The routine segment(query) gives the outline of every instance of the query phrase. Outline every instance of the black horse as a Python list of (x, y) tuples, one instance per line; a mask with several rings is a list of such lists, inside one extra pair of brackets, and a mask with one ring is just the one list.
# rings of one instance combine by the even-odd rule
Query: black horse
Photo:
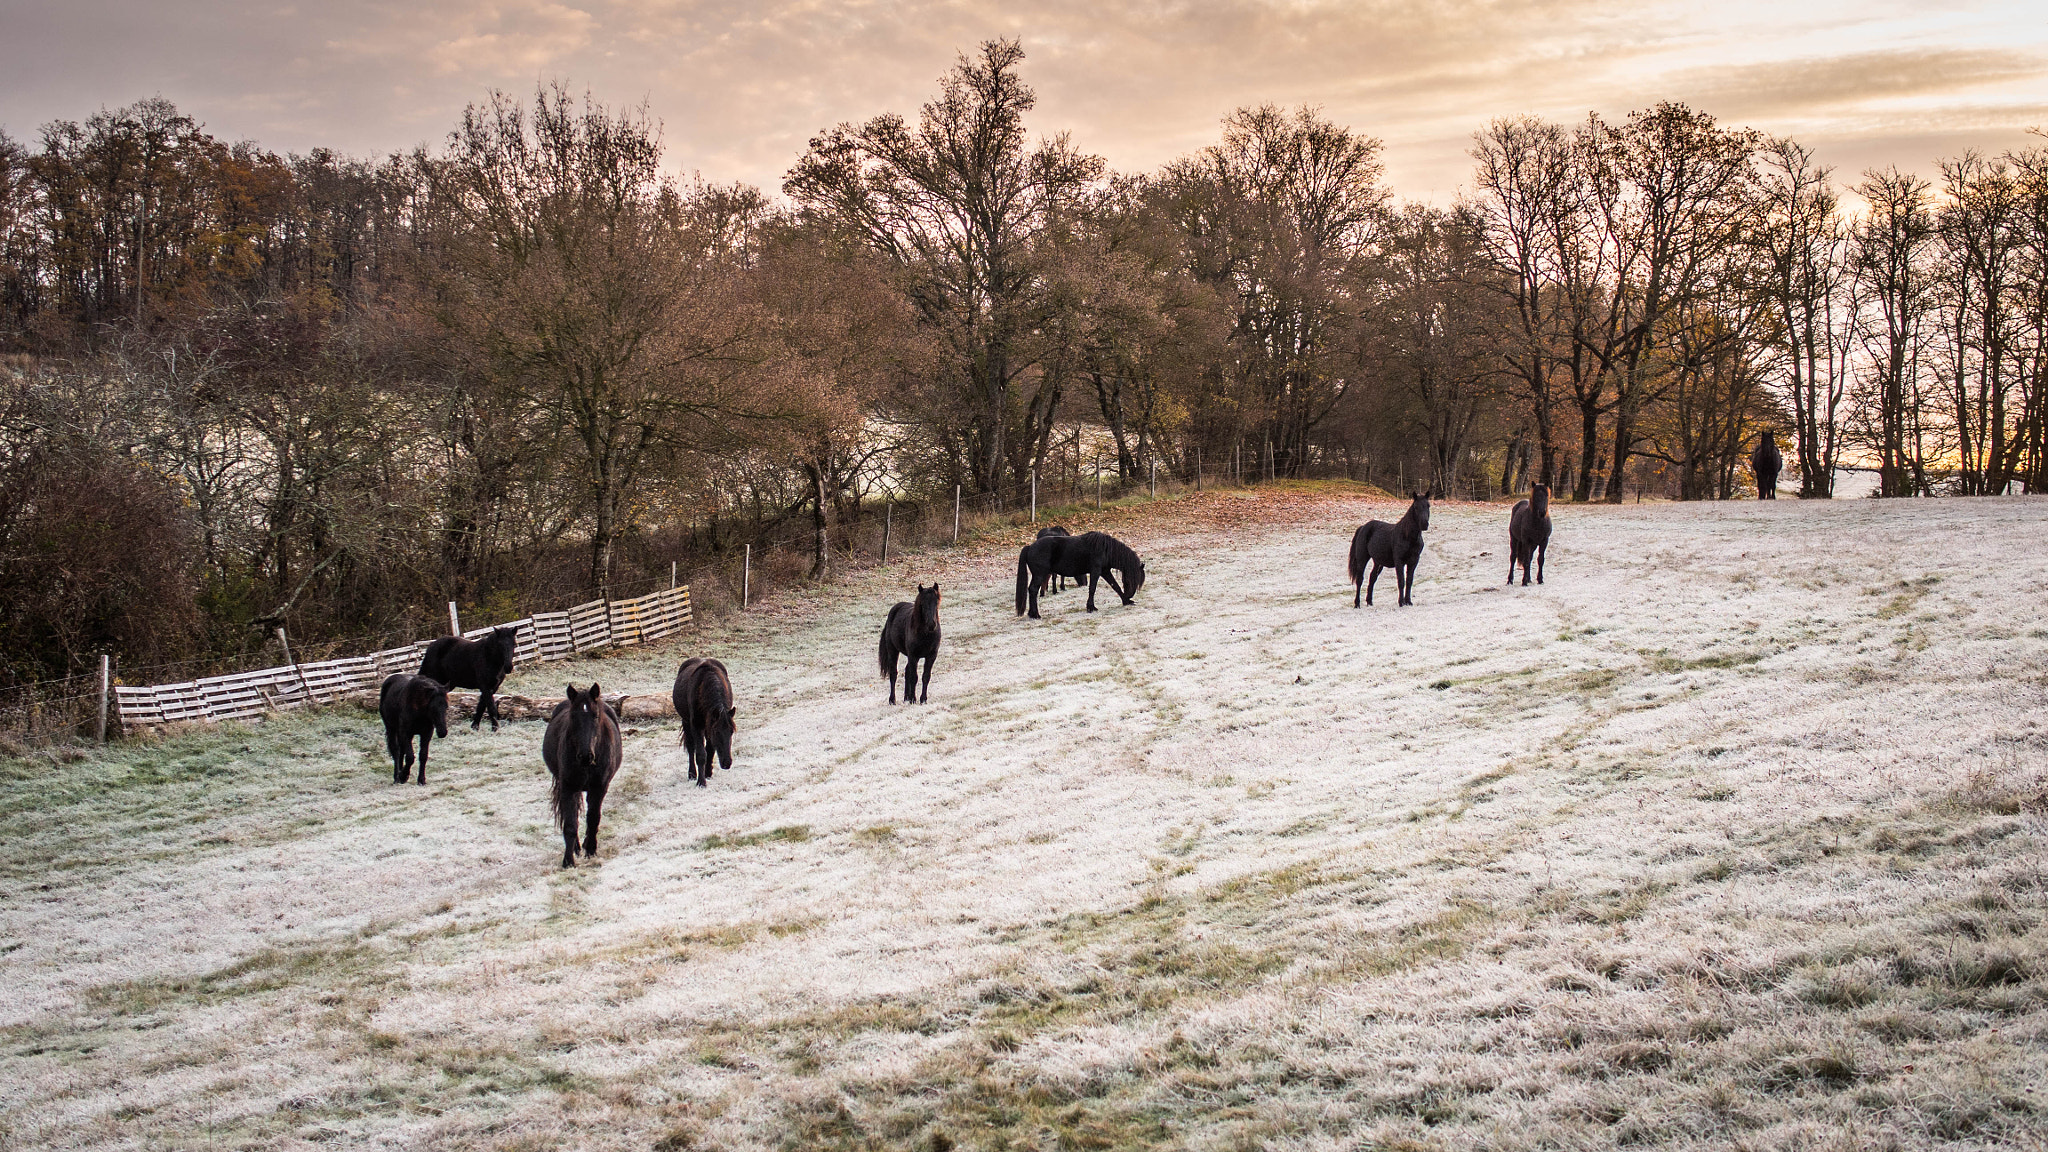
[(413, 737), (418, 736), (418, 783), (424, 786), (429, 745), (434, 736), (447, 737), (448, 688), (430, 678), (399, 673), (388, 677), (381, 686), (379, 709), (386, 730), (387, 748), (394, 764), (394, 783), (406, 784), (413, 764)]
[(1760, 500), (1775, 500), (1777, 484), (1782, 468), (1782, 456), (1775, 442), (1775, 433), (1767, 430), (1749, 459)]
[(671, 699), (682, 724), (681, 737), (689, 758), (689, 778), (701, 786), (706, 785), (713, 771), (712, 756), (716, 754), (723, 769), (731, 770), (731, 739), (735, 729), (736, 708), (727, 669), (718, 659), (692, 658), (681, 665), (676, 676)]
[[(1415, 569), (1424, 547), (1422, 533), (1428, 530), (1430, 504), (1426, 491), (1414, 494), (1410, 508), (1395, 525), (1374, 519), (1362, 525), (1354, 535), (1349, 554), (1349, 573), (1354, 585), (1354, 608), (1359, 607), (1359, 589), (1362, 585), (1365, 604), (1371, 605), (1373, 587), (1383, 567), (1391, 567), (1397, 572), (1397, 606), (1412, 605), (1412, 587)], [(1371, 564), (1369, 579), (1365, 570), (1368, 560)]]
[(506, 626), (495, 629), (481, 641), (473, 641), (451, 636), (435, 640), (426, 647), (418, 675), (429, 677), (447, 686), (476, 689), (480, 692), (471, 727), (476, 730), (487, 711), (494, 731), (498, 730), (499, 716), (494, 694), (514, 668), (517, 639), (517, 627)]
[[(1037, 532), (1036, 539), (1042, 540), (1051, 537), (1071, 537), (1071, 532), (1062, 526), (1049, 526)], [(1066, 577), (1055, 573), (1046, 589), (1047, 594), (1063, 591), (1065, 587)]]
[[(1133, 550), (1106, 533), (1092, 531), (1079, 536), (1045, 536), (1020, 550), (1017, 572), (1015, 612), (1039, 619), (1038, 599), (1056, 574), (1076, 578), (1087, 577), (1089, 593), (1085, 611), (1096, 612), (1095, 598), (1098, 580), (1107, 580), (1124, 605), (1132, 604), (1145, 579), (1145, 566)], [(1121, 585), (1112, 571), (1124, 576)]]
[(1515, 566), (1519, 561), (1523, 571), (1523, 586), (1530, 583), (1530, 564), (1533, 557), (1535, 565), (1535, 582), (1542, 585), (1544, 559), (1552, 529), (1549, 508), (1549, 485), (1538, 483), (1531, 486), (1531, 497), (1514, 505), (1510, 519), (1510, 566), (1506, 583), (1513, 584)]
[(561, 828), (565, 847), (561, 867), (572, 867), (576, 853), (579, 810), (584, 796), (588, 795), (588, 821), (581, 849), (586, 857), (594, 857), (603, 798), (622, 760), (622, 740), (618, 719), (612, 705), (603, 699), (599, 684), (593, 683), (586, 692), (568, 684), (566, 700), (554, 709), (544, 735), (543, 758), (553, 778), (550, 804)]
[[(897, 663), (899, 655), (909, 657), (905, 671), (903, 703), (926, 702), (931, 672), (941, 641), (939, 610), (941, 598), (937, 582), (928, 588), (919, 585), (915, 603), (899, 602), (890, 609), (881, 633), (879, 648), (880, 671), (890, 682), (890, 704), (897, 703)], [(918, 675), (918, 663), (921, 658), (924, 663), (922, 685)]]

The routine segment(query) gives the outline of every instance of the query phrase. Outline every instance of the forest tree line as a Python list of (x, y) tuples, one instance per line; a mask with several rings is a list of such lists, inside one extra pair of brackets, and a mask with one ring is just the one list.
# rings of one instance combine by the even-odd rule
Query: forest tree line
[(103, 651), (140, 663), (246, 650), (280, 623), (312, 638), (401, 626), (447, 598), (495, 611), (536, 595), (605, 592), (666, 569), (679, 550), (716, 553), (768, 525), (802, 528), (814, 577), (834, 564), (834, 529), (875, 498), (1000, 493), (1095, 463), (1128, 480), (1239, 461), (1272, 476), (1342, 476), (1483, 499), (1547, 479), (1563, 499), (1728, 498), (1747, 484), (1737, 465), (1766, 428), (1778, 431), (1803, 496), (1827, 497), (1842, 463), (1876, 467), (1885, 497), (2048, 490), (2048, 148), (1945, 160), (1938, 183), (1884, 169), (1845, 187), (1805, 149), (1667, 102), (1614, 121), (1500, 120), (1475, 135), (1473, 188), (1452, 208), (1399, 202), (1385, 183), (1378, 141), (1307, 108), (1245, 107), (1226, 119), (1216, 143), (1151, 173), (1117, 173), (1063, 134), (1032, 136), (1020, 46), (995, 40), (962, 57), (915, 119), (887, 114), (820, 132), (778, 191), (665, 176), (660, 129), (643, 109), (613, 109), (555, 87), (471, 105), (442, 145), (372, 160), (224, 142), (162, 99), (43, 126), (34, 142), (0, 139), (0, 685), (74, 673)]

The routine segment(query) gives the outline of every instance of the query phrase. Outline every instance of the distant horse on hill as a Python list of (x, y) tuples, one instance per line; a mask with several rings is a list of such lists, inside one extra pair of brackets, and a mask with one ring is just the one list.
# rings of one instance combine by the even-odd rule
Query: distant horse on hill
[(560, 866), (573, 867), (576, 852), (579, 811), (587, 794), (588, 817), (581, 850), (586, 857), (594, 857), (603, 798), (622, 761), (622, 738), (615, 706), (603, 698), (599, 685), (593, 682), (587, 691), (580, 691), (572, 684), (567, 686), (567, 698), (553, 710), (543, 738), (543, 758), (552, 776), (551, 807), (561, 828), (565, 847)]
[[(1092, 531), (1079, 536), (1045, 536), (1020, 550), (1017, 572), (1015, 608), (1018, 614), (1039, 618), (1038, 599), (1054, 575), (1088, 579), (1089, 594), (1085, 611), (1096, 612), (1095, 597), (1098, 580), (1107, 580), (1124, 605), (1132, 604), (1145, 579), (1145, 566), (1133, 550), (1106, 533)], [(1112, 571), (1123, 576), (1121, 585)]]
[[(941, 641), (939, 610), (941, 597), (936, 581), (929, 589), (919, 584), (915, 603), (899, 602), (890, 609), (881, 633), (879, 648), (880, 671), (890, 682), (890, 704), (897, 703), (897, 663), (899, 655), (909, 657), (905, 671), (903, 703), (927, 702), (930, 676)], [(924, 664), (922, 685), (918, 682), (918, 663), (921, 658)]]
[(674, 682), (672, 701), (682, 724), (681, 737), (689, 758), (689, 778), (701, 787), (707, 784), (713, 769), (712, 756), (717, 754), (722, 768), (731, 769), (731, 739), (735, 730), (736, 707), (729, 677), (722, 662), (709, 658), (693, 658), (681, 664)]
[[(1036, 539), (1042, 540), (1051, 537), (1071, 537), (1071, 532), (1062, 526), (1049, 526), (1039, 531), (1036, 535)], [(1055, 574), (1046, 589), (1046, 593), (1056, 593), (1064, 590), (1067, 577)]]
[(1530, 563), (1533, 557), (1535, 564), (1535, 582), (1542, 585), (1544, 559), (1552, 528), (1548, 510), (1550, 493), (1548, 485), (1538, 483), (1531, 486), (1531, 497), (1514, 505), (1510, 519), (1510, 565), (1506, 583), (1513, 585), (1515, 567), (1518, 562), (1522, 565), (1524, 587), (1530, 583)]
[[(1397, 606), (1412, 605), (1412, 586), (1415, 569), (1424, 548), (1422, 533), (1428, 530), (1430, 503), (1426, 492), (1418, 492), (1413, 497), (1410, 507), (1396, 524), (1375, 520), (1367, 522), (1356, 531), (1349, 552), (1349, 575), (1354, 584), (1354, 608), (1359, 607), (1359, 588), (1363, 588), (1364, 604), (1371, 605), (1374, 586), (1382, 568), (1393, 567), (1397, 578)], [(1366, 569), (1368, 560), (1371, 565), (1369, 578)]]
[(1775, 442), (1775, 432), (1766, 431), (1750, 458), (1750, 462), (1760, 500), (1775, 500), (1777, 484), (1782, 468), (1782, 456)]
[(400, 673), (388, 677), (381, 686), (379, 708), (386, 732), (387, 748), (394, 765), (394, 783), (406, 784), (414, 761), (413, 738), (418, 737), (418, 783), (424, 786), (429, 744), (434, 736), (447, 737), (448, 688), (430, 678)]
[(500, 719), (494, 694), (514, 668), (518, 629), (509, 626), (497, 628), (479, 642), (452, 636), (439, 638), (426, 647), (418, 674), (452, 687), (476, 689), (480, 692), (471, 726), (476, 731), (487, 711), (495, 733)]

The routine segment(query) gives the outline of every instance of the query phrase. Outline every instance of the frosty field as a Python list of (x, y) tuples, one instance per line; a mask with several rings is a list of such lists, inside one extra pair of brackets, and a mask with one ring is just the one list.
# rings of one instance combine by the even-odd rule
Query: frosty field
[[(1149, 578), (1135, 606), (1051, 595), (1038, 622), (1012, 615), (1015, 544), (910, 558), (642, 653), (520, 669), (508, 691), (558, 696), (566, 679), (662, 698), (685, 655), (722, 657), (740, 698), (734, 771), (689, 787), (674, 720), (632, 723), (594, 862), (559, 871), (536, 722), (436, 742), (427, 787), (392, 785), (376, 716), (349, 708), (120, 746), (78, 761), (7, 760), (0, 922), (0, 1147), (893, 1148), (2048, 1147), (2048, 604), (2036, 556), (2048, 538), (2048, 499), (1558, 507), (1546, 586), (1504, 588), (1506, 506), (1437, 505), (1411, 608), (1352, 608), (1343, 560), (1352, 528), (1400, 509), (1341, 489), (1206, 495), (1067, 523), (1116, 531), (1146, 557)], [(945, 638), (927, 706), (888, 708), (874, 641), (888, 604), (941, 580)]]

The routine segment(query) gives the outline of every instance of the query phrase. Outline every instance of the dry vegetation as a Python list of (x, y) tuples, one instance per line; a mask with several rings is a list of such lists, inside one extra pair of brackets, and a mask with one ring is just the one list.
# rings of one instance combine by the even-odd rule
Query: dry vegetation
[[(1548, 587), (1502, 589), (1505, 508), (1440, 504), (1412, 608), (1353, 611), (1339, 587), (1349, 527), (1395, 508), (1343, 488), (1199, 497), (1103, 517), (1148, 555), (1141, 603), (1085, 617), (1070, 593), (1028, 625), (1010, 615), (1010, 553), (994, 545), (781, 600), (678, 648), (521, 672), (512, 689), (539, 696), (566, 677), (659, 694), (686, 648), (725, 658), (742, 697), (736, 771), (688, 788), (672, 724), (638, 725), (595, 865), (555, 871), (534, 723), (446, 741), (426, 789), (389, 785), (373, 718), (341, 711), (121, 746), (78, 761), (5, 761), (14, 849), (0, 868), (1, 1147), (916, 1148), (1729, 1147), (2040, 1146), (2048, 1080), (2048, 881), (2039, 844), (2048, 802), (2048, 609), (2009, 578), (2043, 537), (2039, 499), (1560, 508)], [(880, 611), (917, 577), (945, 584), (947, 639), (927, 707), (887, 710), (871, 670)]]

